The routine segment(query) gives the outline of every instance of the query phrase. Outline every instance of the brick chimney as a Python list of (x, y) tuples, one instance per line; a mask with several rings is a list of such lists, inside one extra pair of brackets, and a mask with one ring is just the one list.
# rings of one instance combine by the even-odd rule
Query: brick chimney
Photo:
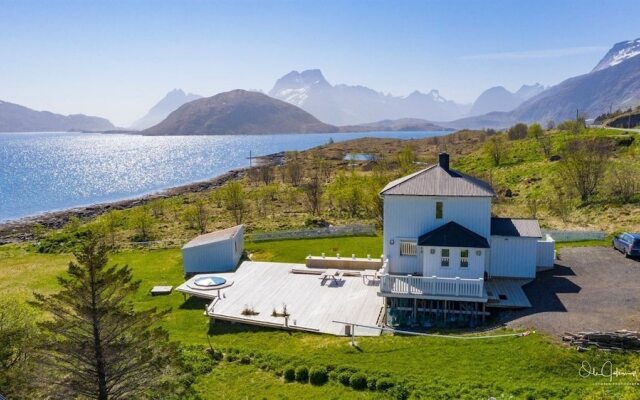
[(439, 159), (438, 163), (440, 167), (444, 169), (445, 171), (449, 171), (449, 154), (444, 152), (439, 154)]

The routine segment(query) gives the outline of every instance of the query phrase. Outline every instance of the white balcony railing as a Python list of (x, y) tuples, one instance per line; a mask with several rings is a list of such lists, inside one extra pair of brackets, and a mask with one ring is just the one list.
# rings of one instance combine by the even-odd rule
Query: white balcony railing
[(434, 276), (430, 277), (424, 277), (393, 275), (386, 274), (381, 277), (380, 288), (380, 292), (384, 294), (398, 294), (421, 295), (443, 296), (452, 297), (479, 298), (485, 297), (483, 285), (485, 281), (481, 278), (476, 279), (450, 278), (438, 277)]

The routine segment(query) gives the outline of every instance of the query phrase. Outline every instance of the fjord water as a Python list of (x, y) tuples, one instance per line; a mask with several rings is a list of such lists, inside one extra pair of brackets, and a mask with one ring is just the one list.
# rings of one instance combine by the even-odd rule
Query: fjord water
[(318, 134), (247, 135), (239, 136), (170, 136), (154, 137), (134, 135), (113, 135), (78, 133), (0, 133), (0, 221), (12, 220), (46, 212), (131, 198), (184, 184), (208, 179), (232, 169), (248, 166), (249, 150), (254, 155), (265, 155), (287, 150), (302, 150), (324, 144), (332, 140), (341, 141), (362, 137), (384, 137), (408, 139), (442, 135), (448, 132), (436, 131), (417, 132), (373, 132)]

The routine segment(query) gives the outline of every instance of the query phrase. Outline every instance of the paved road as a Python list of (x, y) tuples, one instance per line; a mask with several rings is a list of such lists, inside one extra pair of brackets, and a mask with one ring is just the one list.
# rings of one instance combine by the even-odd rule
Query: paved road
[(591, 125), (590, 127), (598, 128), (602, 128), (615, 130), (624, 131), (629, 131), (633, 132), (640, 133), (640, 129), (632, 128), (623, 128), (611, 127), (609, 126), (605, 127), (601, 125)]
[(591, 248), (566, 248), (560, 251), (560, 259), (553, 270), (539, 273), (537, 279), (524, 287), (533, 307), (529, 309), (512, 312), (504, 316), (509, 326), (539, 329), (555, 335), (561, 335), (566, 331), (574, 332), (588, 330), (640, 329), (640, 261), (625, 258), (618, 252), (610, 248), (593, 247)]

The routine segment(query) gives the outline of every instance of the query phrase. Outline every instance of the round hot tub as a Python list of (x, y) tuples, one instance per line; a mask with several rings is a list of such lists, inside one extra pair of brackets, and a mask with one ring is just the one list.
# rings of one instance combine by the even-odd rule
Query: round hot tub
[(212, 276), (208, 277), (203, 277), (195, 280), (194, 283), (196, 286), (204, 288), (211, 288), (221, 286), (225, 284), (227, 282), (225, 278), (215, 276)]
[(205, 275), (203, 276), (198, 276), (196, 280), (191, 281), (187, 284), (189, 288), (202, 291), (215, 290), (226, 288), (232, 285), (233, 281), (219, 276), (211, 275)]

